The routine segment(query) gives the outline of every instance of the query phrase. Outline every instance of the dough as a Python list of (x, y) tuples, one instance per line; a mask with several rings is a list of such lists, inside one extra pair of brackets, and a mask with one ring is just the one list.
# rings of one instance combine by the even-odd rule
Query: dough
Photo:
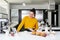
[(33, 31), (32, 34), (35, 35), (36, 35), (36, 31)]
[(44, 32), (36, 32), (36, 35), (46, 37), (48, 35)]

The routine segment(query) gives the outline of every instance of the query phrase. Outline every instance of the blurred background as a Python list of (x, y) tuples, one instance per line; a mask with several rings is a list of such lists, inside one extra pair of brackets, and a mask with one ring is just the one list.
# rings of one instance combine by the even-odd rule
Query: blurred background
[(38, 21), (39, 25), (38, 23), (39, 26), (42, 20), (45, 24), (47, 21), (47, 24), (51, 26), (53, 29), (54, 30), (60, 30), (60, 0), (0, 0), (0, 19), (8, 19), (8, 27), (16, 27), (16, 29), (23, 18), (25, 16), (29, 14), (29, 10), (33, 8), (37, 9), (36, 10), (36, 17)]

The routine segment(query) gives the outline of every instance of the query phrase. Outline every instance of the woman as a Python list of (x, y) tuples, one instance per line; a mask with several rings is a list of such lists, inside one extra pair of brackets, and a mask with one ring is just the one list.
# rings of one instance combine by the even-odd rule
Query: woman
[[(22, 28), (24, 24), (24, 30), (30, 31), (35, 30), (35, 32), (38, 28), (38, 22), (36, 18), (35, 19), (36, 12), (35, 14), (35, 9), (34, 8), (30, 10), (29, 15), (30, 16), (25, 16), (19, 25), (17, 29), (18, 33)], [(33, 30), (30, 30), (31, 29)]]

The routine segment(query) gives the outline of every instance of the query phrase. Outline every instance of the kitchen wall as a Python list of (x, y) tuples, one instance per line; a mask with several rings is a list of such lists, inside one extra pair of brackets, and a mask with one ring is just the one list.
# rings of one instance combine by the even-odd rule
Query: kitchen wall
[(10, 7), (12, 9), (29, 9), (33, 8), (40, 9), (48, 9), (48, 3), (44, 3), (46, 4), (32, 4), (24, 6), (22, 5), (15, 5), (11, 4)]

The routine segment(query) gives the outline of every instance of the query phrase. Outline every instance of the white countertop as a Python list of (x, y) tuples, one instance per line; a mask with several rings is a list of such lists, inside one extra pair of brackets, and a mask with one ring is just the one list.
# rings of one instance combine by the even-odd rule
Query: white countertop
[(23, 32), (16, 33), (14, 37), (8, 34), (0, 34), (0, 40), (60, 40), (60, 32), (56, 32), (56, 35), (50, 35), (46, 37), (36, 36), (37, 35), (32, 35), (31, 32), (25, 32), (27, 31)]

